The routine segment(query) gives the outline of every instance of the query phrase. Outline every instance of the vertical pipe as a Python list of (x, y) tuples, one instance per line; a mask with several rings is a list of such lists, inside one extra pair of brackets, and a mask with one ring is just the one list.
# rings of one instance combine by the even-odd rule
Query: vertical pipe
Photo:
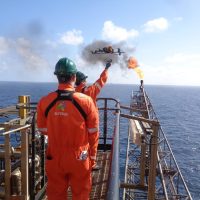
[(145, 184), (145, 173), (146, 159), (146, 143), (142, 143), (141, 146), (141, 153), (140, 168), (140, 185), (144, 186)]
[(107, 133), (107, 99), (105, 99), (104, 114), (104, 151), (106, 151), (106, 147)]
[(44, 187), (46, 183), (45, 172), (45, 136), (43, 135), (41, 135), (41, 155), (40, 153), (41, 159), (41, 176), (43, 177), (41, 181), (41, 188), (42, 188)]
[[(8, 200), (10, 199), (11, 195), (11, 186), (10, 182), (11, 174), (11, 166), (10, 151), (10, 136), (11, 135), (7, 134), (5, 136), (5, 199)], [(8, 128), (6, 128), (5, 131), (8, 131)]]
[(25, 200), (28, 200), (29, 198), (29, 166), (28, 159), (29, 161), (28, 148), (28, 135), (26, 131), (27, 130), (23, 130), (22, 132), (21, 130), (21, 167), (22, 183), (22, 194), (25, 198)]
[[(146, 158), (146, 150), (147, 148), (146, 143), (142, 143), (141, 146), (141, 154), (140, 169), (140, 183), (143, 187), (145, 183), (145, 174)], [(140, 89), (142, 94), (141, 94), (143, 97), (144, 102), (143, 103), (145, 106), (145, 108), (147, 112), (143, 113), (145, 112), (142, 113), (142, 117), (149, 119), (149, 112), (146, 98), (144, 89), (143, 84), (143, 80), (141, 80), (141, 85)]]
[(31, 175), (31, 190), (30, 192), (31, 200), (34, 200), (35, 198), (35, 155), (36, 151), (35, 144), (35, 113), (33, 114), (32, 123), (32, 127), (31, 125), (32, 131), (31, 147), (31, 172), (30, 171)]
[(158, 125), (153, 125), (153, 131), (150, 146), (150, 164), (149, 169), (148, 186), (148, 200), (155, 200), (155, 195), (156, 189), (155, 185), (156, 181), (156, 174), (157, 158), (157, 153), (158, 137)]

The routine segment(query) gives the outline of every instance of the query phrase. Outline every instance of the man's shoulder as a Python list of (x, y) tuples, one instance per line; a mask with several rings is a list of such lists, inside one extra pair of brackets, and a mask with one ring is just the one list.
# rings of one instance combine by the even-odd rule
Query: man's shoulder
[(48, 93), (48, 94), (41, 97), (39, 101), (42, 102), (48, 101), (56, 97), (57, 94), (56, 91), (55, 91)]

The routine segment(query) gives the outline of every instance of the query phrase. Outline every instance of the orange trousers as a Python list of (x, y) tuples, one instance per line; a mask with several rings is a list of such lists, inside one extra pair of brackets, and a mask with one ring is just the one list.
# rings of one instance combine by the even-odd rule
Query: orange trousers
[(46, 172), (48, 181), (47, 182), (47, 194), (48, 200), (66, 200), (67, 198), (67, 190), (70, 184), (72, 193), (72, 199), (75, 200), (88, 200), (91, 189), (91, 168), (89, 160), (89, 156), (86, 160), (79, 160), (75, 158), (74, 153), (69, 153), (68, 151), (67, 155), (65, 154), (58, 156), (60, 157), (53, 158), (50, 160), (46, 160)]

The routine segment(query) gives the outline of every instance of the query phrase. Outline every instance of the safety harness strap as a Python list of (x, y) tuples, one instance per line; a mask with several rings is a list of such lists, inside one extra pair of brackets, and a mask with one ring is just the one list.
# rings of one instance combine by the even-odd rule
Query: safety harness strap
[(57, 96), (48, 106), (45, 111), (45, 117), (47, 117), (50, 110), (56, 103), (56, 102), (60, 100), (64, 100), (71, 101), (78, 110), (84, 119), (85, 121), (87, 117), (87, 115), (80, 105), (78, 103), (73, 97), (73, 95), (74, 91), (59, 90), (55, 91), (57, 92)]

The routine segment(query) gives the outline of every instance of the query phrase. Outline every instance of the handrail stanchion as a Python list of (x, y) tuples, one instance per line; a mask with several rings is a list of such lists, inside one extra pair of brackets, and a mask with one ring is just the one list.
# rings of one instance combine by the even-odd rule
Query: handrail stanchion
[(106, 151), (106, 147), (107, 137), (107, 99), (105, 99), (105, 100), (104, 104), (105, 102), (104, 109), (105, 107), (104, 112), (104, 127), (103, 125), (104, 128), (103, 133), (104, 147), (104, 151)]
[(106, 199), (109, 200), (118, 200), (119, 198), (120, 178), (119, 180), (119, 128), (120, 110), (120, 106), (118, 102), (117, 106), (116, 115), (116, 120), (114, 132), (113, 139), (112, 151), (112, 155), (110, 171), (109, 182), (107, 194)]
[(22, 177), (21, 175), (22, 181), (22, 195), (24, 195), (25, 199), (29, 199), (29, 186), (28, 188), (29, 180), (29, 162), (28, 164), (29, 158), (28, 150), (29, 148), (28, 141), (29, 135), (24, 131), (26, 130), (22, 130), (21, 137), (21, 173)]

